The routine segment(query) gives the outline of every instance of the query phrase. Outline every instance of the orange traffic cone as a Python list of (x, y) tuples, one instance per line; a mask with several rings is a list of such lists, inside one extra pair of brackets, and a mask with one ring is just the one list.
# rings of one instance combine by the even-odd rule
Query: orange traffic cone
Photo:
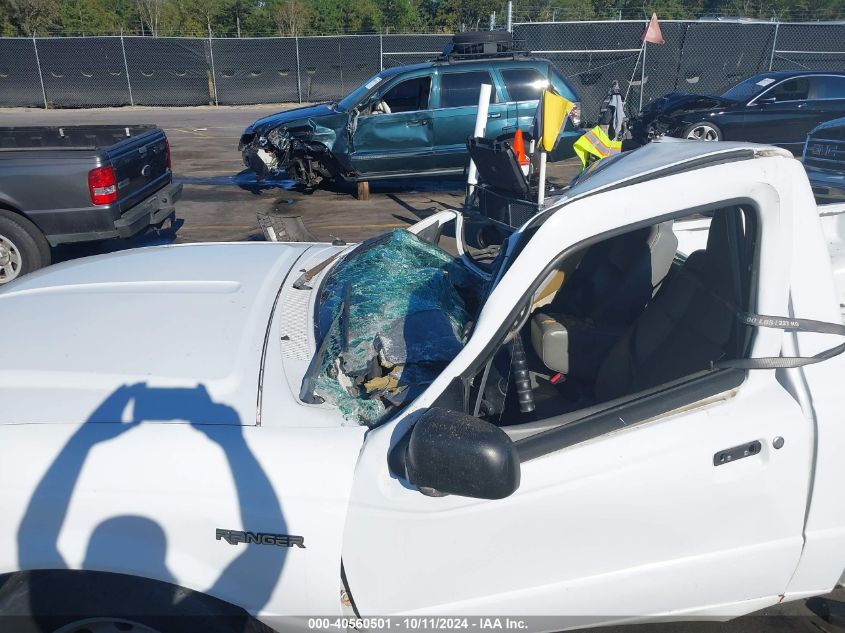
[(513, 145), (513, 149), (516, 155), (517, 161), (526, 177), (528, 174), (530, 162), (525, 152), (525, 148), (523, 134), (520, 128), (517, 128), (514, 138)]

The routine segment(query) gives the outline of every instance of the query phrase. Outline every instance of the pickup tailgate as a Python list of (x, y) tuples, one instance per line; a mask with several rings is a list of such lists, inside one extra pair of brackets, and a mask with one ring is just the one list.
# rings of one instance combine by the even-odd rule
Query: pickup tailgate
[(142, 134), (126, 138), (106, 149), (106, 164), (111, 164), (115, 170), (118, 186), (118, 204), (121, 214), (125, 212), (169, 183), (171, 178), (168, 162), (169, 151), (165, 134), (159, 129), (152, 129)]

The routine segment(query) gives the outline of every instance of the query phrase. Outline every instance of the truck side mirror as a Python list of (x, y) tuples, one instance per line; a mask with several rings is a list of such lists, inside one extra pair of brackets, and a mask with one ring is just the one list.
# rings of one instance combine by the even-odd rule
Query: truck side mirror
[(432, 408), (422, 415), (413, 428), (408, 444), (405, 462), (405, 468), (408, 480), (427, 495), (447, 494), (486, 499), (500, 499), (509, 496), (518, 488), (520, 481), (520, 468), (517, 450), (509, 436), (498, 427), (477, 418), (446, 409)]

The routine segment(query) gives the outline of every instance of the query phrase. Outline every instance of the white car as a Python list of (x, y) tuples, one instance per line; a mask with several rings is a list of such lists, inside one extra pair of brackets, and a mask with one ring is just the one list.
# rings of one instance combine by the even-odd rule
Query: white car
[[(737, 143), (656, 143), (598, 164), (520, 229), (496, 228), (505, 240), (485, 258), (463, 243), (473, 220), (450, 210), (361, 246), (268, 243), (206, 244), (150, 248), (73, 261), (21, 278), (0, 291), (0, 508), (0, 612), (44, 630), (219, 631), (333, 627), (361, 615), (358, 628), (415, 627), (415, 616), (524, 616), (527, 629), (556, 630), (591, 624), (702, 617), (724, 619), (831, 590), (845, 567), (845, 433), (841, 317), (830, 252), (838, 272), (845, 208), (817, 209), (802, 165), (780, 149)], [(433, 246), (455, 222), (457, 258)]]

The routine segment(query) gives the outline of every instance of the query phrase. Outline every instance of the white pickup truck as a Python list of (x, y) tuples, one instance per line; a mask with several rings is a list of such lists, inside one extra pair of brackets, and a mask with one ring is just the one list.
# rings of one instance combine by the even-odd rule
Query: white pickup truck
[[(68, 262), (18, 279), (0, 291), (0, 463), (0, 614), (19, 618), (19, 631), (233, 631), (342, 626), (357, 615), (363, 628), (386, 628), (375, 616), (449, 616), (459, 629), (468, 615), (556, 616), (525, 621), (528, 628), (554, 630), (590, 624), (703, 617), (725, 619), (832, 590), (845, 567), (845, 356), (841, 356), (841, 303), (830, 264), (840, 270), (845, 207), (817, 208), (802, 165), (781, 149), (737, 143), (658, 142), (599, 163), (519, 229), (496, 228), (503, 242), (484, 254), (463, 244), (472, 220), (450, 210), (361, 245), (250, 243), (156, 247)], [(447, 239), (454, 221), (458, 258), (433, 245)], [(436, 620), (405, 620), (408, 628), (436, 628)]]

